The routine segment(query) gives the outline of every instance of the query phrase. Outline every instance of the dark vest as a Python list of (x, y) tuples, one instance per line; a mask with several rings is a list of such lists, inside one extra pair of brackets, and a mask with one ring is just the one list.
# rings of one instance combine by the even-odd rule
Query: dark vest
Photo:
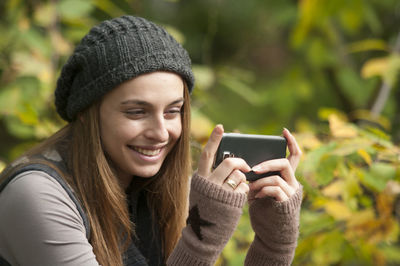
[[(157, 265), (163, 265), (163, 257), (159, 229), (156, 222), (154, 222), (152, 213), (148, 206), (145, 191), (135, 192), (128, 195), (129, 202), (128, 202), (131, 218), (135, 225), (135, 231), (136, 235), (127, 250), (123, 255), (124, 265), (130, 266)], [(32, 170), (45, 172), (53, 178), (62, 186), (76, 206), (78, 211), (82, 218), (85, 226), (87, 239), (90, 239), (90, 226), (87, 215), (80, 202), (73, 190), (62, 177), (62, 172), (68, 173), (64, 160), (57, 151), (51, 150), (40, 155), (36, 155), (31, 158), (23, 157), (10, 165), (0, 174), (0, 193), (14, 177), (23, 172)], [(0, 257), (0, 266), (6, 266), (10, 265), (4, 258)], [(44, 163), (47, 162), (56, 167), (51, 167)]]

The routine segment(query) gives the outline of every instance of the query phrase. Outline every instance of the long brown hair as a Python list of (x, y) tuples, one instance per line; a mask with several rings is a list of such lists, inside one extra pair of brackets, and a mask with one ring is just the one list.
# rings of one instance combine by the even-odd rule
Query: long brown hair
[[(99, 110), (99, 101), (81, 113), (79, 117), (31, 151), (28, 154), (38, 153), (56, 144), (66, 150), (67, 158), (66, 162), (71, 174), (64, 177), (74, 190), (86, 211), (90, 223), (91, 231), (90, 242), (97, 260), (101, 265), (108, 266), (123, 265), (122, 255), (130, 243), (132, 230), (134, 226), (130, 220), (127, 204), (126, 194), (120, 184), (114, 172), (111, 164), (108, 160), (102, 146), (100, 133)], [(182, 122), (182, 130), (181, 135), (177, 142), (166, 158), (157, 176), (149, 185), (148, 199), (150, 206), (155, 212), (162, 233), (164, 260), (169, 256), (179, 239), (186, 220), (188, 205), (189, 177), (191, 169), (190, 143), (190, 98), (186, 84), (184, 90), (184, 102), (181, 116)]]

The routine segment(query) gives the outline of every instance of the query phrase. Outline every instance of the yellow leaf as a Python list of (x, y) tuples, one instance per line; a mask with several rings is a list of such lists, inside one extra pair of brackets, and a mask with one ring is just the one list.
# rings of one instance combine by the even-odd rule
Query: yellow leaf
[(57, 11), (54, 4), (50, 2), (51, 3), (42, 3), (38, 5), (34, 11), (34, 18), (36, 23), (41, 26), (45, 27), (49, 27), (57, 18), (56, 19), (57, 13)]
[(294, 47), (299, 47), (303, 42), (316, 20), (315, 18), (316, 14), (321, 14), (320, 10), (318, 10), (318, 1), (312, 0), (304, 0), (299, 2), (299, 19), (297, 24), (292, 34), (291, 42)]
[(23, 111), (17, 111), (17, 115), (21, 122), (27, 125), (36, 125), (39, 123), (37, 111), (31, 106), (32, 105), (26, 104), (23, 109)]
[(345, 156), (358, 152), (359, 149), (365, 149), (366, 147), (370, 147), (373, 143), (373, 142), (365, 138), (352, 138), (354, 139), (349, 139), (341, 140), (337, 147), (331, 154), (334, 155), (341, 156)]
[(41, 118), (40, 123), (37, 123), (34, 128), (35, 132), (35, 137), (39, 139), (43, 139), (48, 137), (53, 134), (57, 131), (64, 125), (62, 123), (61, 125), (52, 120), (46, 119), (42, 119)]
[(392, 86), (396, 83), (398, 75), (400, 68), (400, 56), (396, 54), (392, 54), (388, 59), (387, 71), (384, 72), (383, 77), (384, 81), (390, 86)]
[(326, 212), (337, 220), (345, 220), (349, 219), (352, 215), (352, 214), (348, 207), (342, 202), (338, 201), (330, 200), (325, 203), (325, 208)]
[(318, 117), (322, 120), (328, 120), (331, 115), (333, 114), (337, 116), (340, 120), (348, 122), (347, 121), (347, 115), (344, 113), (334, 108), (329, 108), (323, 107), (318, 110)]
[(212, 69), (209, 67), (202, 65), (193, 65), (192, 68), (196, 78), (196, 89), (206, 90), (211, 88), (212, 86), (215, 82), (215, 75)]
[(41, 57), (39, 55), (32, 53), (22, 52), (18, 52), (13, 55), (12, 61), (13, 65), (20, 75), (28, 75), (39, 76), (44, 72), (51, 72), (51, 65), (49, 61), (49, 59)]
[(4, 162), (0, 161), (0, 172), (3, 171), (4, 167), (5, 169), (6, 164)]
[(388, 48), (386, 43), (384, 40), (376, 39), (367, 39), (365, 40), (354, 42), (349, 45), (348, 46), (348, 51), (351, 53), (367, 51), (373, 50), (388, 51)]
[(29, 29), (30, 27), (30, 22), (28, 18), (25, 17), (21, 19), (18, 23), (18, 27), (21, 31), (25, 31)]
[(366, 209), (361, 211), (353, 213), (352, 215), (352, 219), (349, 219), (346, 223), (349, 229), (351, 229), (354, 227), (359, 226), (368, 222), (375, 219), (375, 214), (373, 209)]
[(372, 164), (372, 160), (370, 156), (366, 151), (365, 149), (360, 149), (359, 148), (358, 153), (364, 160), (368, 165), (371, 165)]
[(183, 33), (176, 28), (170, 25), (163, 25), (163, 26), (167, 31), (170, 35), (171, 34), (178, 42), (179, 43), (183, 45), (185, 42), (185, 37)]
[(387, 70), (389, 65), (389, 61), (388, 57), (385, 57), (381, 58), (374, 58), (367, 61), (363, 66), (361, 70), (361, 76), (364, 78), (369, 78), (375, 76), (383, 76)]
[(192, 108), (191, 132), (191, 134), (195, 140), (202, 144), (206, 142), (207, 141), (210, 134), (213, 129), (213, 124), (208, 118), (198, 111)]
[(293, 133), (293, 135), (294, 135), (302, 150), (312, 150), (316, 149), (321, 146), (321, 142), (313, 133), (309, 132), (305, 132), (303, 133)]
[(338, 180), (330, 184), (322, 190), (322, 194), (325, 196), (330, 197), (336, 197), (340, 195), (341, 195), (344, 190), (344, 183), (342, 180)]
[(358, 134), (355, 128), (348, 123), (339, 118), (339, 116), (335, 114), (331, 114), (328, 119), (329, 121), (329, 125), (331, 133), (334, 137), (341, 138), (352, 138), (357, 136)]
[(371, 235), (376, 234), (373, 230), (379, 227), (379, 222), (380, 221), (376, 220), (374, 211), (372, 209), (368, 209), (354, 213), (351, 218), (346, 221), (347, 229), (345, 233), (347, 239), (352, 240), (350, 241), (356, 240), (361, 238), (365, 239), (371, 237)]
[(54, 30), (50, 32), (50, 35), (52, 43), (53, 48), (60, 54), (62, 55), (66, 55), (71, 53), (73, 48), (72, 49), (72, 45), (65, 39), (61, 36), (60, 32)]
[(380, 243), (384, 241), (396, 241), (399, 230), (399, 227), (396, 221), (391, 217), (381, 219), (377, 219), (373, 217), (368, 218), (368, 217), (363, 218), (358, 216), (354, 216), (347, 222), (351, 221), (351, 223), (347, 223), (348, 229), (345, 234), (347, 239), (351, 240), (355, 240), (364, 239), (365, 243), (367, 241), (370, 243)]
[(50, 83), (52, 81), (53, 75), (53, 71), (51, 71), (51, 69), (47, 69), (42, 70), (38, 75), (38, 77), (42, 82), (46, 83)]
[(394, 197), (385, 193), (382, 193), (378, 195), (376, 200), (377, 204), (377, 209), (380, 217), (390, 217), (393, 211), (393, 209)]

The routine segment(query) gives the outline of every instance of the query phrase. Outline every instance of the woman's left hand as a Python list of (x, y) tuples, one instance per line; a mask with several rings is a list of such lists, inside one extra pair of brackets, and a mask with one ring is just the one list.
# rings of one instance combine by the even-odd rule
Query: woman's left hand
[(300, 186), (295, 176), (295, 171), (299, 163), (302, 153), (293, 135), (285, 128), (282, 133), (286, 139), (290, 154), (288, 158), (271, 160), (260, 163), (252, 168), (253, 171), (258, 174), (274, 171), (280, 172), (280, 176), (276, 175), (259, 179), (249, 184), (250, 191), (249, 194), (249, 200), (250, 202), (258, 198), (273, 197), (278, 201), (286, 201), (293, 195), (294, 195)]

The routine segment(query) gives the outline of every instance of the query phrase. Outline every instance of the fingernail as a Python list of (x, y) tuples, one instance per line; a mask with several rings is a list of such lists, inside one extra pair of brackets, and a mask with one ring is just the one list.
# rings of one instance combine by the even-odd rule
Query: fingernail
[(221, 124), (217, 124), (212, 131), (212, 134), (216, 134), (219, 135), (223, 134), (224, 130), (223, 131), (223, 126)]
[(221, 124), (217, 124), (214, 129), (215, 130), (217, 130), (219, 132), (223, 132), (224, 130), (223, 125)]
[(253, 166), (251, 170), (255, 172), (259, 171), (260, 170), (262, 169), (258, 166), (254, 166), (254, 168)]
[(283, 130), (288, 132), (289, 133), (291, 132), (285, 127), (284, 126)]

